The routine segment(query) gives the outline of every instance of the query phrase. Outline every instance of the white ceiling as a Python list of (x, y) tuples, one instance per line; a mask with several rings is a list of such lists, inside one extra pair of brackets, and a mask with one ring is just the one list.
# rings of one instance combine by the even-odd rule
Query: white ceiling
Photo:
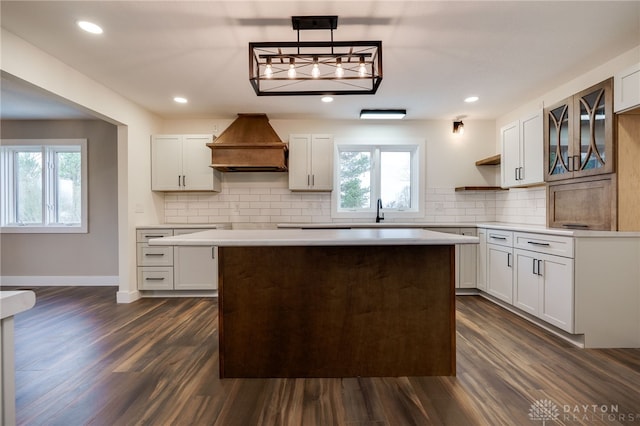
[[(511, 1), (291, 1), (0, 1), (1, 26), (145, 108), (163, 117), (210, 117), (231, 118), (240, 112), (265, 112), (272, 118), (356, 118), (361, 108), (407, 108), (409, 119), (451, 119), (463, 114), (472, 119), (492, 119), (640, 44), (640, 1), (533, 2)], [(248, 42), (296, 40), (296, 33), (291, 27), (291, 15), (339, 15), (338, 26), (333, 38), (340, 41), (382, 40), (385, 76), (376, 95), (338, 96), (332, 104), (322, 104), (317, 97), (257, 97), (248, 81)], [(19, 84), (3, 75), (1, 113), (3, 118), (35, 118), (39, 114), (66, 114), (51, 104), (37, 102), (44, 92), (18, 88)], [(104, 27), (104, 34), (97, 36), (81, 32), (74, 23), (80, 19), (90, 20)], [(171, 99), (179, 94), (190, 99), (187, 105), (176, 105)], [(476, 104), (464, 104), (463, 99), (471, 94), (481, 97)]]

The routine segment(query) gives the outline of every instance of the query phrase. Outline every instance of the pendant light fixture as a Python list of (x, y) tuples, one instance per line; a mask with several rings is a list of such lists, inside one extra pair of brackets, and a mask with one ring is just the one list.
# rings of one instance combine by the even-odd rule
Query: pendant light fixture
[[(333, 31), (337, 28), (338, 16), (292, 16), (292, 27), (297, 33), (297, 41), (281, 42), (249, 42), (249, 80), (258, 96), (320, 95), (375, 94), (382, 80), (382, 41), (333, 41)], [(330, 30), (330, 41), (300, 41), (300, 33), (309, 30)]]

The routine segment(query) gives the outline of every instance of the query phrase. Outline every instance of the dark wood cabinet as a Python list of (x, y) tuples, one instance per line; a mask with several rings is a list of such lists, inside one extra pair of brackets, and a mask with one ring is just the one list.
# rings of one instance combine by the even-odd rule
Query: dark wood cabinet
[(617, 230), (616, 154), (613, 106), (613, 79), (610, 78), (544, 109), (544, 150), (545, 180), (548, 184), (547, 191), (547, 226), (599, 230)]
[(613, 88), (612, 79), (608, 79), (544, 109), (544, 149), (545, 181), (550, 182), (568, 179), (613, 173), (615, 168), (613, 99)]

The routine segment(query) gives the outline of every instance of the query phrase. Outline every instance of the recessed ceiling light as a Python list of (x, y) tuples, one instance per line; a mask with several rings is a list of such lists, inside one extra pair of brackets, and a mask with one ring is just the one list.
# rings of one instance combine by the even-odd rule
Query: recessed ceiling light
[(329, 103), (334, 101), (333, 97), (329, 96), (325, 96), (321, 98), (321, 101), (325, 103)]
[(173, 101), (174, 100), (177, 103), (185, 104), (189, 101), (186, 98), (182, 97), (174, 97)]
[(94, 34), (101, 34), (103, 33), (103, 29), (101, 27), (94, 23), (86, 21), (78, 21), (77, 24), (81, 29), (87, 32)]
[(468, 103), (472, 103), (478, 101), (479, 99), (479, 97), (477, 96), (470, 96), (466, 98), (465, 97), (464, 102)]

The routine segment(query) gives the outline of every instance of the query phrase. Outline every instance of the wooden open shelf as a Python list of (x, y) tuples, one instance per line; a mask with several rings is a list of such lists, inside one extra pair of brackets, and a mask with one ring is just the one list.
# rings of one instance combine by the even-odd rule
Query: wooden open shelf
[(501, 154), (496, 154), (496, 155), (489, 157), (476, 161), (475, 165), (477, 166), (492, 165), (500, 165), (501, 163)]

